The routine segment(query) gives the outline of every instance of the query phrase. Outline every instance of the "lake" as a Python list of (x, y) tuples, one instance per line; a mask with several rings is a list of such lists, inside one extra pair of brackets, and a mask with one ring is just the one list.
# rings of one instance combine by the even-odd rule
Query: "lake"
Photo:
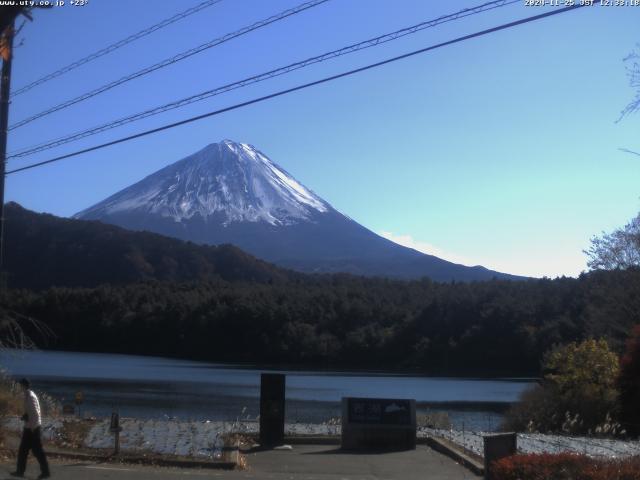
[[(275, 371), (256, 368), (153, 357), (106, 354), (47, 351), (25, 351), (5, 350), (0, 353), (0, 364), (13, 377), (29, 377), (36, 390), (43, 391), (65, 403), (72, 403), (76, 391), (82, 391), (84, 396), (83, 415), (107, 416), (116, 408), (123, 417), (170, 418), (201, 420), (219, 420), (254, 419), (259, 413), (259, 386), (261, 373)], [(340, 398), (346, 396), (398, 398), (412, 398), (417, 401), (418, 413), (447, 412), (455, 428), (471, 430), (495, 430), (499, 425), (504, 409), (517, 400), (520, 393), (534, 383), (529, 379), (490, 379), (440, 378), (381, 373), (292, 371), (277, 370), (286, 374), (286, 415), (289, 422), (319, 423), (340, 415)]]

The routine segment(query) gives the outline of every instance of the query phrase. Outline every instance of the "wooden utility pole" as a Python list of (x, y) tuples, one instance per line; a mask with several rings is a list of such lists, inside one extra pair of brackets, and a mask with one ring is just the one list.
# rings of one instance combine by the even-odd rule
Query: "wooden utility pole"
[(3, 271), (4, 263), (3, 255), (4, 245), (4, 203), (5, 181), (7, 140), (9, 121), (10, 86), (13, 51), (14, 22), (10, 22), (12, 23), (4, 30), (3, 35), (1, 48), (3, 61), (0, 82), (0, 290), (4, 288), (5, 282)]

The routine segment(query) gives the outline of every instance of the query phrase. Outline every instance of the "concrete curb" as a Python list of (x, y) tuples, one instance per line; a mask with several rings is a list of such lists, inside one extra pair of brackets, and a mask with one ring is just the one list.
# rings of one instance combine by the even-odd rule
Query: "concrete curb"
[[(484, 465), (482, 461), (474, 458), (460, 449), (460, 448), (442, 439), (430, 436), (426, 437), (418, 437), (415, 444), (425, 445), (451, 458), (471, 471), (478, 476), (484, 476)], [(341, 445), (341, 435), (291, 435), (285, 437), (284, 443), (292, 445)]]
[[(453, 460), (467, 468), (475, 474), (479, 476), (484, 476), (484, 465), (482, 461), (474, 458), (460, 449), (460, 448), (444, 440), (434, 437), (429, 436), (427, 437), (418, 437), (415, 444), (425, 445), (453, 459)], [(292, 445), (341, 445), (341, 435), (291, 435), (285, 437), (284, 443)]]
[(435, 437), (430, 436), (423, 439), (421, 443), (427, 444), (433, 449), (451, 458), (455, 461), (469, 469), (475, 474), (479, 476), (484, 476), (484, 464), (469, 455), (458, 448), (443, 440)]
[(290, 435), (284, 437), (284, 444), (297, 445), (341, 445), (341, 437), (338, 435)]
[[(240, 454), (238, 446), (234, 447), (226, 447), (222, 450), (228, 454), (232, 460), (216, 462), (212, 461), (165, 458), (149, 457), (125, 454), (117, 455), (103, 455), (78, 452), (69, 452), (47, 449), (46, 453), (48, 457), (55, 458), (93, 462), (104, 463), (125, 463), (141, 465), (169, 467), (233, 470), (240, 465)], [(3, 452), (16, 456), (16, 452), (5, 448)]]
[[(104, 463), (125, 463), (154, 466), (185, 468), (216, 469), (233, 470), (240, 465), (240, 457), (241, 451), (239, 446), (227, 446), (222, 449), (229, 456), (230, 460), (217, 462), (201, 460), (191, 460), (175, 458), (162, 458), (129, 454), (121, 454), (116, 456), (112, 454), (96, 454), (80, 452), (69, 452), (50, 448), (46, 452), (49, 457), (56, 458)], [(482, 476), (484, 472), (484, 466), (482, 462), (466, 453), (446, 440), (430, 436), (417, 438), (417, 444), (425, 445), (451, 458), (458, 463), (464, 466), (477, 475)], [(337, 435), (294, 435), (296, 436), (285, 436), (284, 443), (292, 445), (340, 445), (341, 437)], [(10, 449), (2, 449), (1, 451), (15, 456), (16, 452)]]

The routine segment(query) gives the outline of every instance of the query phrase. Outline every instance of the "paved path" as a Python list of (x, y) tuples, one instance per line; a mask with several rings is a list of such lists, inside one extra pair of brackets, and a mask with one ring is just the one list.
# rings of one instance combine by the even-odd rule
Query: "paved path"
[[(209, 478), (227, 480), (260, 479), (285, 480), (293, 479), (298, 480), (411, 480), (415, 479), (450, 480), (479, 479), (468, 470), (426, 446), (421, 445), (414, 451), (377, 454), (360, 454), (342, 453), (332, 446), (314, 445), (294, 445), (292, 450), (255, 452), (246, 455), (248, 466), (247, 470), (235, 471), (157, 468), (68, 461), (52, 463), (53, 478), (68, 480), (145, 480), (194, 479)], [(0, 480), (14, 479), (7, 474), (13, 469), (13, 465), (1, 464), (0, 469)], [(35, 479), (38, 473), (37, 464), (31, 459), (26, 478)]]

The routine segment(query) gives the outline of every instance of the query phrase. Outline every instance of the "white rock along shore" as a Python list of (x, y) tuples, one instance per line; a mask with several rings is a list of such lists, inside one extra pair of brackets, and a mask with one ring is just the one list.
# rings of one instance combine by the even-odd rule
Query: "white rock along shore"
[[(120, 447), (125, 452), (146, 452), (202, 458), (221, 458), (225, 436), (232, 433), (247, 434), (258, 434), (259, 426), (256, 421), (223, 422), (217, 421), (185, 421), (169, 419), (141, 419), (123, 418), (121, 422)], [(582, 453), (596, 457), (621, 458), (640, 454), (640, 441), (629, 441), (584, 437), (575, 437), (541, 434), (518, 434), (518, 449), (523, 453), (554, 453), (565, 452)], [(483, 445), (482, 436), (490, 432), (476, 432), (453, 430), (442, 430), (418, 427), (418, 438), (430, 436), (445, 438), (461, 447), (481, 456)], [(109, 431), (110, 419), (100, 419), (91, 425), (84, 441), (85, 448), (112, 449), (114, 444), (114, 435)], [(285, 432), (289, 435), (340, 435), (341, 430), (340, 425), (335, 423), (315, 424), (296, 423), (285, 425)], [(44, 418), (42, 430), (45, 441), (50, 441), (61, 437), (64, 422), (82, 420), (59, 418)], [(5, 427), (14, 431), (21, 431), (22, 423), (18, 417), (9, 417), (5, 422)]]

